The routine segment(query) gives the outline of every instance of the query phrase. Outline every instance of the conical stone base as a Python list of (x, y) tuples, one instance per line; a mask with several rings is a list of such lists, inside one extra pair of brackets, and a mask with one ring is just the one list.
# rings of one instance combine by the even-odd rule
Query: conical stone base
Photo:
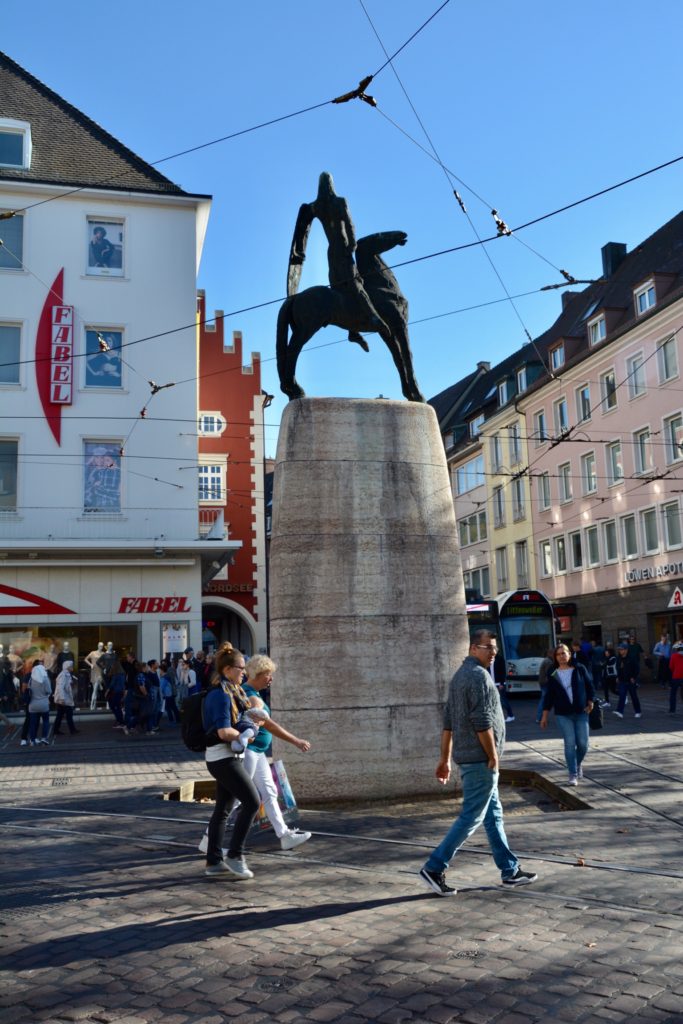
[(273, 719), (312, 743), (312, 751), (304, 756), (288, 744), (275, 740), (275, 756), (284, 758), (298, 800), (395, 797), (431, 791), (439, 786), (434, 779), (442, 722), (441, 713), (450, 678), (466, 652), (467, 626), (463, 584), (448, 471), (435, 412), (429, 405), (379, 400), (303, 399), (288, 404), (281, 425), (275, 471), (270, 565), (271, 655), (279, 665), (272, 690)]

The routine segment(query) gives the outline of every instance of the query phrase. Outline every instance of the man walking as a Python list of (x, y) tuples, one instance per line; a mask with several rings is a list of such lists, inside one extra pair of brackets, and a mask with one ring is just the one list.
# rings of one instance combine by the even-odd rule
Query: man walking
[(538, 878), (537, 874), (523, 871), (516, 856), (509, 849), (503, 822), (503, 813), (498, 794), (499, 760), (504, 748), (505, 726), (500, 700), (490, 672), (497, 650), (496, 636), (485, 630), (476, 630), (472, 636), (468, 655), (452, 679), (445, 709), (440, 758), (435, 775), (443, 785), (451, 778), (451, 757), (460, 767), (463, 795), (461, 812), (442, 842), (432, 853), (420, 872), (421, 879), (440, 896), (454, 895), (458, 891), (446, 883), (445, 872), (454, 856), (467, 839), (483, 823), (495, 863), (501, 872), (503, 884), (511, 886), (532, 883)]

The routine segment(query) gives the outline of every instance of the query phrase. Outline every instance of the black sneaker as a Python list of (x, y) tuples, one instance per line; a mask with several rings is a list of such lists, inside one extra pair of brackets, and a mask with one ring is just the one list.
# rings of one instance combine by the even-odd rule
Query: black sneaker
[(427, 870), (426, 868), (422, 868), (419, 874), (422, 880), (439, 896), (449, 896), (457, 894), (457, 889), (449, 886), (445, 880), (445, 875), (442, 871), (440, 873)]
[(525, 872), (519, 866), (513, 876), (502, 880), (502, 884), (510, 886), (514, 886), (528, 884), (535, 882), (539, 876), (535, 873)]

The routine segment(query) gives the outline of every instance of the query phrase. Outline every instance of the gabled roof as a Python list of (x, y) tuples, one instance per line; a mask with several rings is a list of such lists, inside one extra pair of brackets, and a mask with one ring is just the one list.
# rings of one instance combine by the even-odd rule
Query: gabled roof
[(429, 400), (428, 402), (435, 410), (441, 430), (445, 427), (444, 421), (452, 411), (458, 404), (476, 378), (482, 371), (477, 369), (456, 383), (450, 386)]
[(185, 195), (183, 190), (153, 168), (84, 114), (0, 51), (0, 117), (30, 122), (33, 152), (30, 169), (0, 168), (0, 180), (30, 181), (76, 187), (96, 186), (100, 188)]

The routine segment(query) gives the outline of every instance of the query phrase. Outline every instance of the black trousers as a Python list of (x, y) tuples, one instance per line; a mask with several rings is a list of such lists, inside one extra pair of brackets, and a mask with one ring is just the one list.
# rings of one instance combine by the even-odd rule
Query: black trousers
[(246, 837), (260, 805), (260, 797), (253, 781), (245, 770), (243, 759), (239, 757), (229, 757), (217, 761), (207, 762), (207, 769), (216, 781), (216, 803), (208, 828), (207, 864), (214, 865), (223, 859), (222, 850), (224, 843), (227, 821), (235, 799), (240, 800), (240, 805), (232, 833), (228, 854), (229, 858), (239, 858), (243, 856)]

